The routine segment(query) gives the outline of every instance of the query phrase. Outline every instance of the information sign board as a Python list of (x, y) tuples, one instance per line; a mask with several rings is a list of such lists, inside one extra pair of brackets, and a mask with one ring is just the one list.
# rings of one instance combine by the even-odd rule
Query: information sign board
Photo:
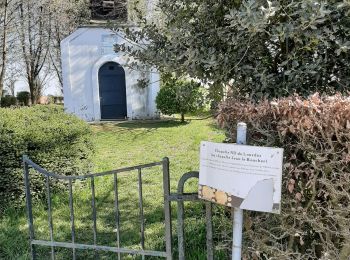
[(283, 162), (283, 149), (279, 148), (262, 147), (243, 145), (206, 142), (201, 142), (200, 157), (199, 196), (199, 197), (216, 203), (232, 207), (249, 210), (264, 212), (280, 213), (281, 191), (282, 168)]

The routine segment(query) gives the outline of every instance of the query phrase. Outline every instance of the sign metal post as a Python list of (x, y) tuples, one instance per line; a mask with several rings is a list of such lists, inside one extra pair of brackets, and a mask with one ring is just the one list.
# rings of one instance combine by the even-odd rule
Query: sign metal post
[[(233, 235), (232, 256), (232, 260), (241, 260), (242, 239), (243, 225), (243, 209), (238, 208), (234, 208), (233, 230)], [(246, 123), (241, 122), (237, 124), (237, 138), (236, 143), (238, 144), (245, 145), (246, 143), (247, 127)]]
[(244, 122), (237, 123), (237, 135), (235, 144), (220, 143), (216, 143), (205, 141), (201, 142), (200, 159), (200, 166), (198, 192), (199, 198), (233, 208), (233, 228), (232, 251), (232, 260), (242, 260), (243, 210), (248, 210), (280, 214), (282, 174), (283, 164), (283, 149), (281, 148), (254, 146), (247, 145), (247, 126)]

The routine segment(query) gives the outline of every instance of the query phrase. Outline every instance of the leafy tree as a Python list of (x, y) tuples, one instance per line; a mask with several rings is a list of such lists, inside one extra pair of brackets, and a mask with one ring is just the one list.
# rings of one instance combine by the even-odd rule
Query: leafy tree
[(235, 94), (249, 94), (257, 99), (263, 96), (271, 97), (289, 95), (295, 92), (305, 95), (315, 91), (326, 92), (345, 91), (349, 88), (350, 64), (350, 2), (346, 0), (296, 0), (292, 1), (286, 0), (275, 1), (257, 0), (160, 0), (158, 5), (162, 18), (160, 23), (145, 20), (140, 30), (127, 29), (126, 34), (135, 44), (125, 44), (117, 48), (127, 52), (145, 64), (154, 66), (161, 71), (175, 72), (181, 75), (188, 75), (216, 87), (230, 86)]
[(193, 81), (178, 80), (171, 77), (164, 85), (160, 90), (156, 98), (157, 109), (159, 109), (163, 114), (167, 115), (171, 115), (177, 113), (181, 113), (181, 121), (184, 122), (185, 120), (185, 114), (189, 112), (194, 112), (199, 109), (203, 106), (203, 95), (201, 92), (200, 84)]

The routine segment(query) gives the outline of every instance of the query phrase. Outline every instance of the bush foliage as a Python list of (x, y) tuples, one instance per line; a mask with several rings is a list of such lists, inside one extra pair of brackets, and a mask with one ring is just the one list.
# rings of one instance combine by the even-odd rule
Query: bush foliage
[(306, 99), (295, 96), (277, 100), (273, 102), (263, 101), (257, 104), (247, 101), (241, 101), (229, 99), (222, 104), (219, 113), (218, 120), (221, 126), (227, 129), (231, 140), (235, 140), (236, 122), (243, 121), (249, 124), (249, 143), (253, 145), (284, 147), (285, 151), (285, 156), (282, 191), (282, 215), (277, 215), (248, 212), (245, 221), (245, 253), (246, 259), (347, 259), (350, 255), (350, 192), (350, 98), (339, 95), (322, 97), (316, 94)]
[(1, 107), (7, 107), (16, 106), (17, 102), (17, 101), (16, 97), (10, 96), (11, 95), (7, 95), (1, 98)]
[(156, 98), (157, 109), (159, 109), (163, 114), (167, 115), (171, 115), (177, 113), (181, 114), (181, 120), (184, 121), (184, 117), (186, 113), (190, 112), (194, 112), (201, 108), (204, 104), (204, 97), (201, 88), (200, 84), (193, 81), (188, 81), (172, 79), (169, 79), (160, 90)]
[[(24, 196), (23, 168), (22, 167), (22, 155), (27, 155), (34, 161), (48, 170), (56, 173), (65, 175), (82, 174), (88, 172), (91, 166), (90, 163), (93, 147), (91, 140), (91, 131), (88, 125), (83, 121), (72, 115), (65, 114), (60, 106), (35, 106), (28, 108), (4, 108), (0, 109), (0, 210), (5, 208), (10, 202), (17, 204), (21, 202)], [(37, 197), (41, 195), (44, 187), (45, 181), (37, 176), (33, 176), (31, 184), (33, 196)]]
[(17, 93), (17, 99), (20, 105), (27, 106), (29, 105), (30, 99), (30, 93), (27, 91), (22, 91)]

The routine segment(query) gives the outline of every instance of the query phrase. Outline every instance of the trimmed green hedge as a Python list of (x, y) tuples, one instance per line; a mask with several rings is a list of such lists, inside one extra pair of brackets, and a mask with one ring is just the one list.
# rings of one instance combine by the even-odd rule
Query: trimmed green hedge
[(1, 98), (1, 102), (0, 107), (7, 107), (16, 106), (17, 102), (17, 101), (16, 97), (10, 96), (11, 95), (7, 95)]
[[(0, 108), (0, 211), (6, 208), (9, 203), (17, 205), (23, 201), (24, 195), (23, 170), (22, 167), (22, 155), (26, 154), (34, 161), (48, 170), (59, 174), (68, 175), (77, 175), (87, 173), (91, 168), (91, 157), (93, 152), (92, 133), (88, 124), (74, 116), (64, 113), (63, 108), (59, 106), (33, 106), (35, 107), (12, 108)], [(31, 187), (33, 191), (33, 197), (39, 197), (43, 194), (44, 184), (44, 179), (34, 175), (32, 178)]]

